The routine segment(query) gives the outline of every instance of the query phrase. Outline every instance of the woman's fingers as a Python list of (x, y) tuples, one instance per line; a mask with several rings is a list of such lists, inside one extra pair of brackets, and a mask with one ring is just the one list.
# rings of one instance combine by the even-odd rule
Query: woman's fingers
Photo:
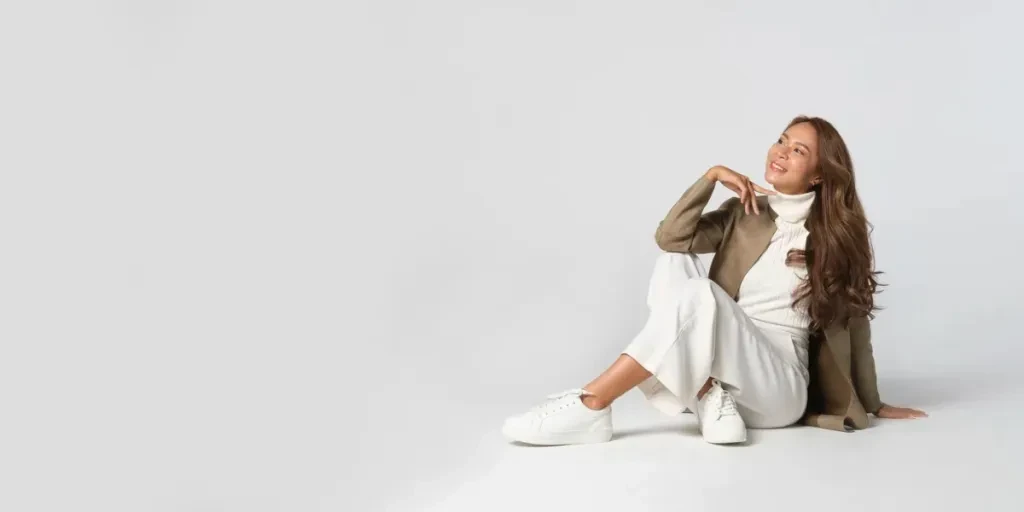
[(755, 189), (755, 185), (750, 181), (748, 179), (747, 184), (749, 190), (749, 194), (750, 200), (754, 213), (759, 215), (759, 207), (757, 202), (757, 198)]
[(725, 185), (731, 190), (738, 194), (741, 202), (744, 206), (744, 210), (746, 214), (754, 213), (760, 215), (760, 208), (757, 202), (757, 193), (761, 193), (769, 195), (777, 194), (776, 191), (767, 189), (756, 184), (746, 176), (732, 171), (725, 177), (719, 178), (719, 182)]
[(923, 417), (928, 416), (922, 411), (911, 408), (902, 407), (898, 409), (901, 414), (903, 418), (912, 418)]
[(923, 417), (927, 417), (926, 413), (922, 411), (910, 408), (886, 406), (880, 412), (880, 417), (891, 419), (911, 419)]
[(778, 193), (774, 190), (770, 190), (755, 184), (753, 184), (754, 189), (758, 192), (760, 192), (767, 195), (774, 195)]
[(746, 191), (742, 184), (732, 180), (728, 181), (730, 182), (726, 182), (727, 187), (738, 195), (742, 204), (746, 205)]

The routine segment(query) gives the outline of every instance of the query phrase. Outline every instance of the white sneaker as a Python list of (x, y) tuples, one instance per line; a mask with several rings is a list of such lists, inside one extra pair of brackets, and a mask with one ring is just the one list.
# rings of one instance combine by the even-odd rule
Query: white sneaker
[(746, 441), (746, 425), (738, 412), (733, 396), (715, 379), (712, 386), (699, 401), (696, 412), (700, 430), (705, 441), (715, 444), (741, 443)]
[(593, 394), (581, 389), (572, 389), (548, 396), (548, 400), (522, 414), (508, 418), (504, 423), (502, 431), (507, 438), (524, 443), (538, 445), (556, 445), (606, 442), (612, 438), (611, 406), (598, 410), (592, 410), (582, 403), (581, 396)]

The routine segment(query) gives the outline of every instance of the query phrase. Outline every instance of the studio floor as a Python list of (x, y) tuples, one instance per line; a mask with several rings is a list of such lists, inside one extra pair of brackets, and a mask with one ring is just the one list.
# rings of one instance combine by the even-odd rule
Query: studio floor
[[(665, 417), (647, 405), (638, 392), (631, 392), (614, 405), (615, 438), (610, 442), (593, 446), (531, 447), (505, 442), (498, 430), (498, 408), (486, 410), (487, 422), (467, 423), (468, 434), (449, 439), (452, 450), (432, 448), (433, 456), (401, 471), (409, 480), (392, 494), (384, 509), (448, 512), (473, 511), (583, 511), (626, 510), (634, 511), (867, 510), (1021, 510), (1024, 444), (1019, 433), (1024, 405), (1024, 392), (1008, 372), (972, 376), (960, 374), (887, 383), (889, 388), (902, 389), (901, 402), (928, 410), (930, 418), (919, 420), (876, 420), (870, 429), (845, 434), (806, 427), (751, 431), (747, 445), (714, 447), (701, 441), (692, 415)], [(443, 452), (458, 456), (444, 461)]]

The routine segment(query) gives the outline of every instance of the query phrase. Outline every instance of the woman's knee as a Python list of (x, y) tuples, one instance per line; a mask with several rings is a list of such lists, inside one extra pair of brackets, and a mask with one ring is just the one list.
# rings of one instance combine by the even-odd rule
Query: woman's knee
[(712, 307), (717, 303), (713, 290), (714, 282), (705, 277), (695, 277), (680, 283), (661, 295), (661, 301), (672, 305), (675, 309), (686, 310), (689, 314)]
[(712, 284), (696, 256), (689, 254), (667, 252), (659, 256), (652, 275), (646, 302), (652, 307), (657, 303), (672, 302), (681, 304), (697, 300), (715, 300), (712, 296)]
[(669, 272), (677, 276), (683, 276), (691, 278), (695, 278), (706, 277), (707, 275), (703, 264), (697, 255), (689, 253), (667, 252), (660, 254), (656, 263), (656, 269), (665, 272)]

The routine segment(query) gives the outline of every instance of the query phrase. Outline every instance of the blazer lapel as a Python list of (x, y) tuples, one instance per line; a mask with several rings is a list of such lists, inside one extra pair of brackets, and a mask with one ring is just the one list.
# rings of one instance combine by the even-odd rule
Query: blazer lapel
[(745, 276), (767, 248), (777, 228), (775, 221), (777, 213), (769, 207), (766, 196), (760, 196), (757, 201), (761, 210), (760, 215), (740, 213), (733, 232), (727, 258), (723, 262), (720, 275), (721, 280), (720, 284), (735, 300), (738, 295), (740, 284)]

